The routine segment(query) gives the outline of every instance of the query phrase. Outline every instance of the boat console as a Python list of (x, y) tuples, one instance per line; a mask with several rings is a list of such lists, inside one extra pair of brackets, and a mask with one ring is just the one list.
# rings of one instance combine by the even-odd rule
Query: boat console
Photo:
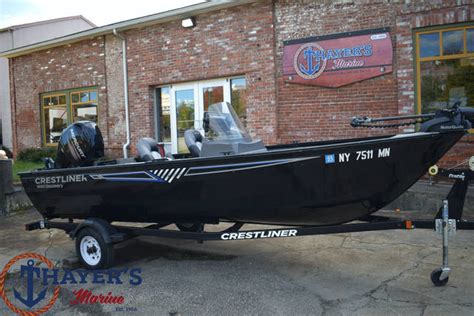
[(197, 130), (193, 129), (186, 130), (184, 135), (186, 144), (190, 152), (193, 157), (206, 157), (234, 155), (253, 152), (265, 152), (266, 148), (261, 140), (253, 140), (245, 128), (230, 104), (225, 102), (221, 102), (209, 106), (209, 110), (205, 113), (203, 121), (205, 137)]

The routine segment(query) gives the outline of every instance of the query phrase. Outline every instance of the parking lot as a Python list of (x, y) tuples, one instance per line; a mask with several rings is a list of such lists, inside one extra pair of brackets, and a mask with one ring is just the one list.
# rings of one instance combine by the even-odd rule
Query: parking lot
[[(429, 230), (389, 231), (244, 241), (208, 242), (201, 244), (195, 242), (147, 237), (136, 238), (116, 246), (116, 268), (141, 268), (143, 281), (139, 286), (108, 284), (89, 284), (81, 286), (94, 292), (120, 294), (126, 301), (118, 308), (111, 304), (70, 304), (78, 285), (63, 285), (58, 300), (47, 314), (77, 315), (88, 314), (192, 315), (293, 314), (358, 315), (434, 315), (439, 314), (472, 315), (474, 311), (474, 232), (460, 231), (450, 241), (450, 264), (453, 270), (448, 284), (444, 287), (434, 287), (430, 280), (430, 272), (439, 266), (441, 261), (441, 236)], [(15, 255), (29, 251), (43, 254), (59, 267), (79, 268), (72, 242), (64, 232), (56, 230), (24, 232), (23, 225), (40, 217), (33, 209), (22, 213), (0, 219), (0, 269)], [(0, 300), (0, 314), (5, 315), (13, 314)]]

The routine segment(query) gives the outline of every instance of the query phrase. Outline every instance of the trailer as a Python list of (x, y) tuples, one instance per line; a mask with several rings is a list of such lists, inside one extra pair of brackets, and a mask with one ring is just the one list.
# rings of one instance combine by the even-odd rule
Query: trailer
[(463, 220), (463, 209), (466, 195), (470, 181), (474, 179), (474, 158), (470, 157), (470, 169), (443, 169), (433, 166), (429, 169), (430, 175), (446, 177), (455, 181), (441, 207), (433, 220), (405, 219), (384, 216), (370, 215), (353, 222), (338, 225), (278, 227), (273, 229), (266, 228), (258, 230), (241, 230), (246, 223), (236, 222), (231, 227), (219, 232), (206, 232), (203, 224), (196, 223), (189, 226), (181, 225), (177, 231), (166, 227), (173, 224), (168, 222), (154, 224), (144, 227), (115, 225), (103, 219), (91, 217), (84, 220), (75, 222), (72, 218), (67, 221), (49, 220), (36, 221), (25, 225), (26, 230), (47, 229), (62, 229), (75, 241), (77, 254), (82, 264), (91, 269), (101, 269), (111, 267), (114, 262), (114, 250), (113, 245), (138, 236), (151, 236), (167, 238), (194, 240), (200, 243), (207, 241), (228, 241), (276, 238), (288, 238), (331, 234), (389, 230), (401, 229), (405, 230), (420, 229), (431, 229), (442, 235), (442, 262), (440, 268), (434, 270), (431, 274), (431, 280), (435, 286), (443, 286), (447, 284), (451, 270), (448, 260), (448, 245), (449, 237), (454, 235), (457, 230), (474, 230), (474, 221)]

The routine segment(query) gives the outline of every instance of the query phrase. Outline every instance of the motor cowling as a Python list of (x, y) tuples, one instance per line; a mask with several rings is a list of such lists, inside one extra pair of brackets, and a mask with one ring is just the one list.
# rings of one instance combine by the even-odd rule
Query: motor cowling
[(88, 166), (92, 165), (94, 161), (104, 156), (104, 147), (103, 138), (100, 130), (94, 122), (88, 121), (79, 121), (68, 126), (62, 133), (59, 142), (55, 166), (57, 168), (67, 168)]

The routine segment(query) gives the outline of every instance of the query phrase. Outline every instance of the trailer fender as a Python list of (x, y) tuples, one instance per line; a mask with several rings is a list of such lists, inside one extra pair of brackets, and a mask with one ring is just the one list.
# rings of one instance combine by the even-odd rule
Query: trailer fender
[(117, 229), (108, 222), (102, 219), (98, 218), (88, 218), (81, 223), (73, 230), (69, 233), (70, 237), (74, 239), (82, 228), (89, 227), (100, 233), (106, 243), (109, 244), (117, 243), (123, 241), (127, 239), (127, 235), (118, 231)]

